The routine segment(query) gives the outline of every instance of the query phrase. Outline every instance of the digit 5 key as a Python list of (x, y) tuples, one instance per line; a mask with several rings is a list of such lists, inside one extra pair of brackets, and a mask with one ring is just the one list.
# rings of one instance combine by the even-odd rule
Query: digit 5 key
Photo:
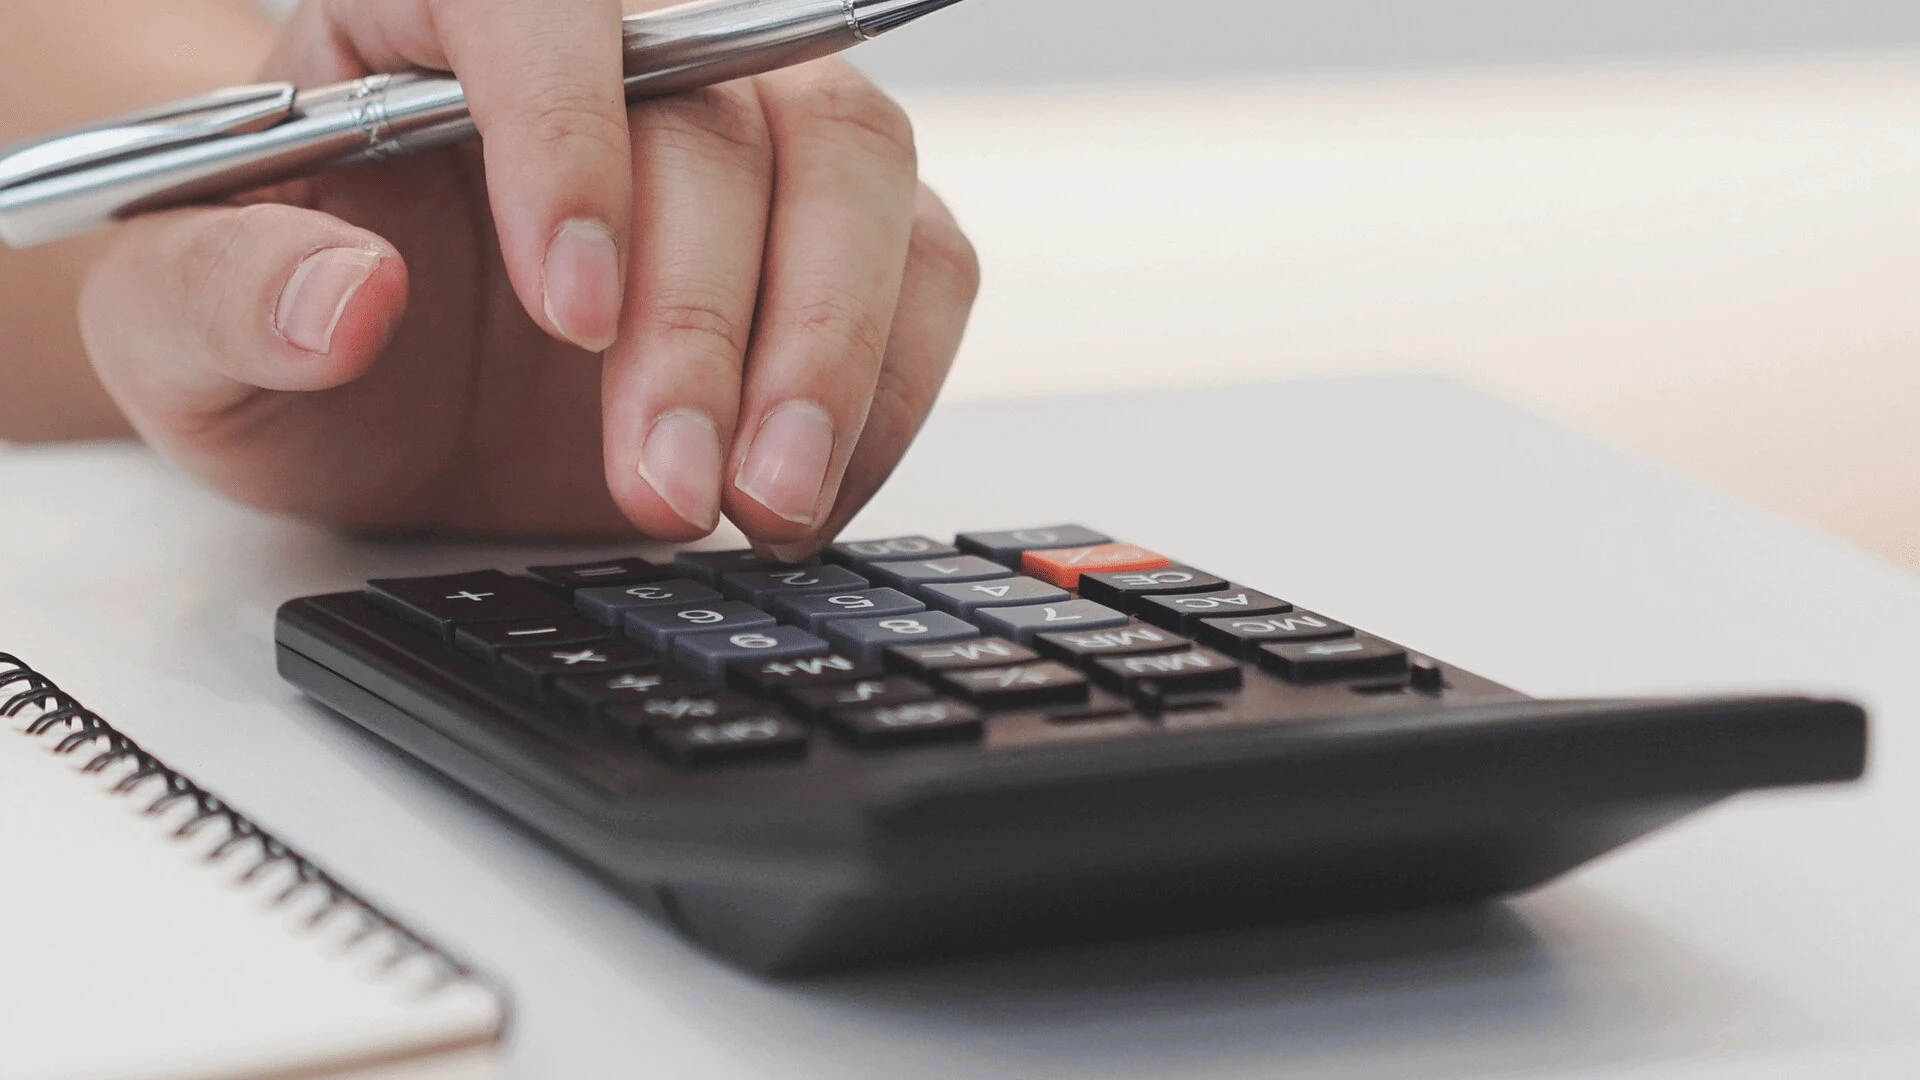
[(1111, 543), (1082, 547), (1028, 551), (1022, 555), (1022, 571), (1065, 590), (1078, 588), (1082, 573), (1158, 570), (1170, 565), (1170, 560), (1165, 556), (1131, 544)]

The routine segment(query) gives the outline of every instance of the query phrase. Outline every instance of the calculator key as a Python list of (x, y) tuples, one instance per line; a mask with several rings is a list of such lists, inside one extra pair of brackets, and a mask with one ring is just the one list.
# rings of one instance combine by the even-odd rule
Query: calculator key
[(1125, 614), (1087, 600), (1071, 600), (1061, 603), (1005, 608), (980, 609), (975, 615), (976, 622), (991, 632), (1024, 643), (1031, 643), (1039, 633), (1094, 630), (1128, 626), (1132, 620)]
[(619, 626), (628, 610), (640, 608), (717, 602), (724, 598), (718, 591), (687, 578), (670, 578), (662, 580), (618, 587), (580, 589), (573, 596), (576, 609), (587, 618), (606, 626)]
[(793, 690), (880, 677), (884, 673), (881, 665), (841, 652), (788, 659), (759, 659), (733, 663), (728, 670), (728, 683), (734, 687), (760, 697), (778, 697)]
[(1109, 543), (1091, 546), (1029, 551), (1022, 556), (1022, 568), (1026, 573), (1065, 589), (1077, 588), (1082, 573), (1156, 570), (1169, 566), (1170, 562), (1166, 557), (1130, 544)]
[(935, 677), (942, 672), (987, 667), (1004, 667), (1040, 659), (1040, 655), (1029, 647), (999, 638), (984, 638), (974, 640), (932, 645), (896, 646), (886, 651), (888, 665), (923, 677)]
[(368, 582), (367, 600), (375, 607), (449, 639), (457, 626), (481, 622), (550, 618), (569, 613), (566, 603), (528, 581), (496, 570), (426, 578), (376, 580)]
[(830, 593), (781, 597), (771, 604), (772, 612), (783, 621), (800, 625), (815, 633), (822, 633), (830, 620), (853, 617), (886, 617), (914, 614), (926, 610), (926, 604), (894, 589), (884, 588), (841, 593)]
[(888, 647), (905, 644), (930, 644), (973, 639), (982, 635), (978, 628), (955, 617), (941, 612), (924, 612), (905, 616), (835, 620), (827, 624), (827, 636), (841, 648), (869, 661), (878, 661)]
[(837, 684), (791, 689), (783, 697), (783, 701), (806, 719), (821, 720), (829, 710), (840, 708), (873, 707), (896, 705), (933, 700), (937, 696), (931, 688), (915, 680), (896, 675)]
[(728, 665), (737, 661), (756, 659), (797, 658), (828, 652), (828, 645), (824, 640), (804, 630), (792, 627), (768, 626), (758, 629), (728, 632), (687, 634), (673, 638), (673, 656), (676, 662), (701, 673), (703, 677), (716, 681), (721, 680)]
[(1345, 640), (1265, 645), (1260, 651), (1261, 665), (1286, 680), (1303, 683), (1355, 678), (1401, 676), (1409, 672), (1410, 658), (1406, 651), (1392, 644), (1371, 637), (1361, 636)]
[(922, 536), (908, 536), (878, 540), (843, 542), (831, 546), (822, 554), (827, 561), (860, 570), (874, 562), (943, 558), (962, 554), (955, 546)]
[(605, 629), (570, 613), (546, 619), (474, 624), (460, 628), (455, 634), (455, 645), (460, 651), (491, 663), (501, 650), (523, 646), (572, 644), (606, 639), (609, 632)]
[(1254, 658), (1262, 645), (1352, 637), (1354, 632), (1352, 628), (1315, 613), (1298, 610), (1276, 615), (1201, 619), (1196, 634), (1202, 642), (1241, 658)]
[(654, 730), (649, 741), (663, 755), (675, 764), (688, 767), (804, 757), (809, 735), (804, 727), (781, 716), (758, 715)]
[(1081, 597), (1121, 610), (1137, 614), (1140, 602), (1147, 596), (1204, 592), (1225, 588), (1228, 584), (1224, 579), (1181, 565), (1171, 565), (1157, 570), (1092, 572), (1081, 575), (1078, 588)]
[(671, 682), (679, 682), (662, 668), (656, 667), (609, 674), (605, 673), (560, 676), (553, 681), (553, 693), (569, 705), (589, 713), (597, 713), (603, 706), (641, 699)]
[(867, 571), (873, 578), (891, 587), (916, 595), (920, 586), (941, 583), (984, 581), (1008, 576), (1005, 566), (974, 556), (959, 556), (951, 558), (870, 564)]
[(923, 586), (919, 592), (931, 606), (965, 618), (981, 608), (1040, 603), (1063, 602), (1072, 598), (1066, 591), (1033, 578), (1018, 576), (968, 583), (943, 583)]
[(1191, 641), (1170, 631), (1133, 620), (1122, 626), (1101, 630), (1071, 631), (1044, 633), (1034, 636), (1034, 646), (1045, 655), (1072, 664), (1083, 666), (1098, 657), (1186, 650), (1191, 647)]
[(1091, 669), (1097, 682), (1117, 692), (1131, 694), (1147, 690), (1157, 697), (1181, 694), (1236, 690), (1243, 685), (1243, 670), (1238, 662), (1210, 649), (1195, 648), (1186, 651), (1126, 656), (1110, 656), (1097, 659)]
[(811, 566), (807, 567), (786, 567), (776, 570), (732, 573), (722, 576), (722, 587), (728, 596), (764, 607), (780, 596), (830, 592), (847, 592), (867, 589), (870, 583), (858, 574), (839, 566)]
[(1053, 660), (1019, 666), (952, 671), (941, 674), (941, 682), (946, 689), (980, 707), (990, 709), (1034, 708), (1085, 702), (1090, 692), (1086, 676)]
[(641, 558), (635, 557), (580, 564), (529, 567), (527, 573), (534, 581), (567, 597), (584, 588), (608, 588), (632, 585), (675, 577), (675, 572), (671, 568), (658, 565)]
[(962, 534), (956, 539), (960, 551), (987, 558), (1007, 566), (1019, 568), (1022, 554), (1030, 550), (1045, 548), (1086, 547), (1110, 543), (1111, 538), (1080, 525), (1061, 525), (1049, 527), (995, 532), (977, 532)]
[(499, 654), (499, 671), (517, 686), (536, 693), (546, 689), (557, 679), (597, 672), (620, 672), (658, 669), (660, 662), (658, 656), (636, 643), (613, 639), (576, 645), (506, 649)]
[(1192, 634), (1202, 618), (1278, 614), (1293, 611), (1293, 605), (1266, 594), (1244, 589), (1228, 588), (1217, 591), (1192, 594), (1147, 596), (1141, 600), (1135, 613), (1144, 620), (1181, 633)]
[(712, 587), (719, 587), (722, 576), (730, 573), (768, 571), (794, 565), (764, 556), (749, 549), (724, 551), (682, 552), (675, 556), (674, 567), (678, 573)]
[(950, 699), (874, 707), (840, 708), (827, 712), (827, 723), (850, 741), (861, 747), (873, 749), (918, 745), (937, 742), (978, 740), (984, 734), (982, 713), (970, 706)]
[(662, 652), (670, 651), (669, 642), (682, 634), (729, 632), (775, 626), (773, 617), (750, 605), (737, 601), (719, 601), (711, 603), (638, 609), (627, 612), (624, 621), (626, 632)]
[(629, 698), (604, 704), (598, 712), (616, 729), (628, 734), (639, 734), (649, 729), (688, 725), (741, 718), (765, 713), (764, 707), (743, 695), (693, 682), (669, 681), (651, 690), (638, 692)]

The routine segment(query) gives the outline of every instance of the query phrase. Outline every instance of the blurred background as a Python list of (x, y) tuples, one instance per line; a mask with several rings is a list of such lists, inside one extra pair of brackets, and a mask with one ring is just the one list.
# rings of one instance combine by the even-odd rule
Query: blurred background
[(969, 0), (858, 55), (916, 114), (927, 178), (947, 196), (983, 251), (988, 283), (949, 396), (986, 397), (1349, 374), (1427, 372), (1458, 378), (1920, 568), (1920, 4), (1897, 0), (1355, 0), (1312, 4), (1289, 0)]

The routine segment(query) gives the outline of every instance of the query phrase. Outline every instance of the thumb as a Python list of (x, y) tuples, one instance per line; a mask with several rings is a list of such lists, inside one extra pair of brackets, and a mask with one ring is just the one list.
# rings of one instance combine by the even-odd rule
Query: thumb
[(408, 287), (405, 263), (387, 240), (321, 213), (275, 203), (160, 213), (124, 223), (82, 290), (79, 315), (86, 348), (102, 380), (137, 426), (223, 412), (259, 391), (318, 391), (358, 379), (380, 355), (404, 311)]

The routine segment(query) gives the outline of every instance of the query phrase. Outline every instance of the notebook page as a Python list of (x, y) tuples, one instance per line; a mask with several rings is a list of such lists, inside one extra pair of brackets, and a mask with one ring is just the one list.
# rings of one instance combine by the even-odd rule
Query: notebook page
[(179, 800), (158, 816), (142, 812), (167, 787), (156, 777), (125, 796), (106, 791), (134, 768), (131, 761), (92, 775), (80, 771), (94, 753), (54, 754), (59, 735), (24, 736), (29, 717), (0, 721), (0, 1049), (0, 1078), (7, 1080), (205, 1080), (217, 1077), (439, 1074), (434, 1057), (495, 1041), (504, 1021), (503, 1004), (488, 987), (465, 979), (426, 989), (441, 974), (423, 957), (382, 972), (380, 964), (394, 954), (391, 937), (377, 933), (349, 948), (346, 938), (360, 925), (357, 910), (343, 907), (316, 929), (306, 922), (324, 903), (324, 890), (308, 887), (277, 908), (272, 901), (295, 876), (286, 862), (243, 885), (236, 879), (259, 860), (257, 843), (240, 844), (216, 863), (206, 856), (228, 834), (224, 822), (214, 818), (184, 843), (170, 834), (195, 812), (190, 800)]

